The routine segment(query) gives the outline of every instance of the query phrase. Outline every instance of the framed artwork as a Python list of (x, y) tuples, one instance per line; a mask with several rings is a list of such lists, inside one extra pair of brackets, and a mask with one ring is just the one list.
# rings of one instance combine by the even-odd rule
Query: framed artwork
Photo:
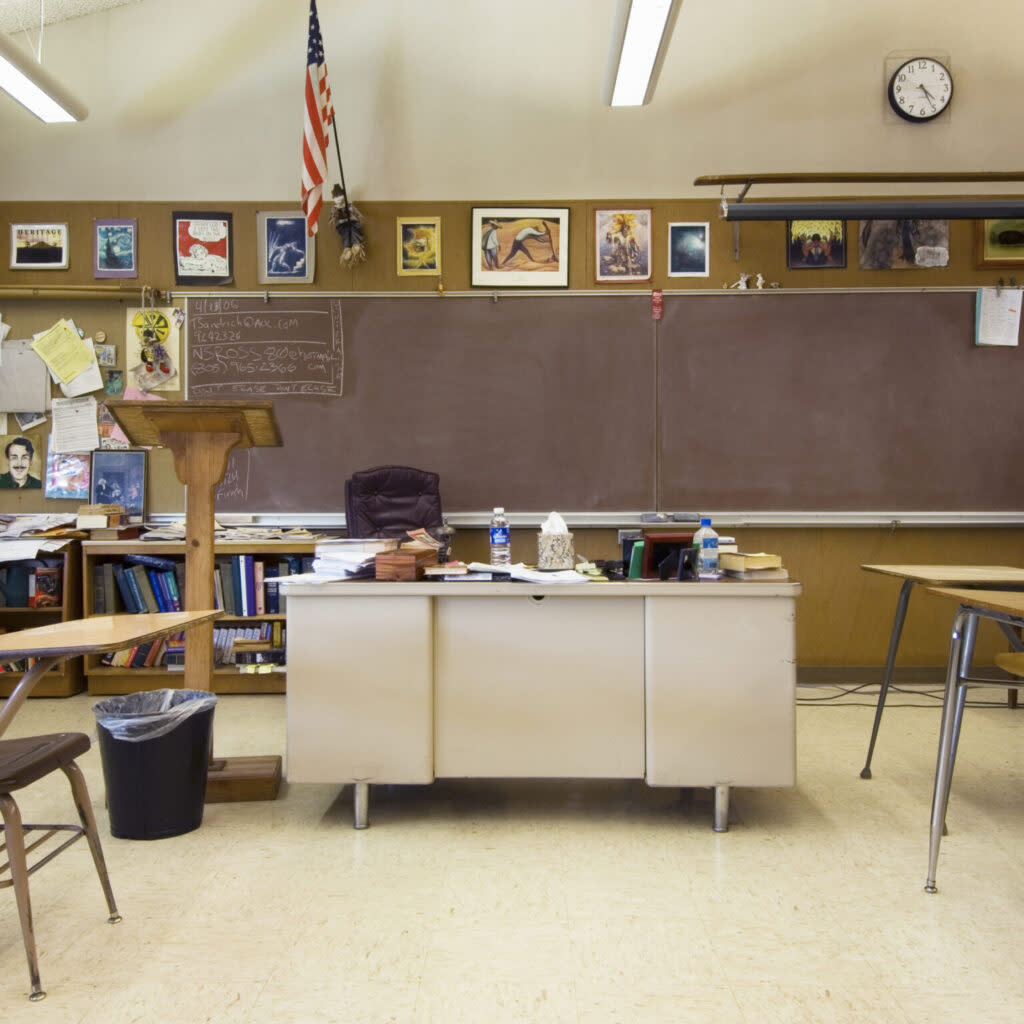
[(473, 207), (472, 212), (472, 231), (470, 248), (472, 268), (471, 284), (475, 286), (544, 288), (568, 286), (569, 208), (543, 208)]
[(177, 284), (202, 285), (231, 283), (233, 274), (232, 214), (207, 211), (196, 212), (175, 211), (172, 215), (175, 264), (175, 279)]
[(846, 264), (845, 220), (787, 220), (787, 268), (795, 269), (845, 268)]
[(23, 435), (2, 435), (0, 439), (0, 450), (3, 456), (2, 466), (3, 471), (0, 475), (0, 489), (42, 489), (43, 461), (40, 453), (31, 439)]
[(691, 223), (676, 222), (668, 224), (668, 277), (709, 277), (709, 222)]
[(1020, 219), (996, 219), (975, 221), (976, 257), (976, 264), (979, 268), (992, 267), (1024, 267), (1024, 220)]
[(949, 262), (949, 221), (944, 219), (874, 219), (861, 221), (858, 237), (858, 268), (862, 270), (918, 269), (947, 267)]
[(651, 244), (652, 211), (648, 209), (597, 209), (595, 213), (595, 278), (598, 283), (611, 282), (649, 281), (652, 275)]
[(69, 265), (69, 240), (68, 225), (64, 223), (19, 223), (10, 225), (11, 253), (9, 266), (13, 269), (67, 269)]
[(94, 219), (94, 237), (93, 242), (94, 278), (134, 278), (138, 277), (137, 260), (137, 220), (120, 218)]
[(90, 491), (90, 504), (122, 504), (133, 521), (141, 522), (144, 514), (146, 465), (146, 450), (135, 450), (99, 449), (92, 452)]
[(315, 270), (315, 237), (307, 236), (305, 216), (301, 211), (261, 211), (257, 213), (257, 273), (259, 283), (313, 283)]
[(87, 452), (79, 453), (62, 453), (54, 452), (48, 448), (44, 492), (45, 498), (70, 499), (88, 502), (90, 491), (91, 454)]
[(441, 222), (439, 217), (397, 217), (396, 222), (396, 268), (398, 276), (441, 276)]

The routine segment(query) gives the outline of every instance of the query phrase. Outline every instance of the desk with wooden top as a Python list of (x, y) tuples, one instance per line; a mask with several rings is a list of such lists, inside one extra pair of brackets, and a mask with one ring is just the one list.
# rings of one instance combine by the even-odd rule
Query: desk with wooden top
[(940, 843), (943, 832), (961, 724), (968, 686), (996, 686), (1004, 688), (1013, 684), (1006, 681), (971, 677), (969, 639), (973, 639), (979, 618), (986, 618), (1012, 631), (1024, 627), (1024, 592), (935, 587), (929, 587), (928, 592), (958, 601), (959, 605), (953, 621), (943, 700), (930, 825), (928, 871), (924, 889), (931, 894), (937, 891), (935, 880)]
[(222, 612), (214, 610), (96, 616), (85, 619), (65, 621), (0, 635), (0, 662), (32, 657), (38, 660), (27, 669), (0, 712), (0, 736), (4, 733), (38, 680), (55, 665), (68, 658), (119, 650), (151, 640), (206, 624), (221, 616)]
[[(1024, 568), (988, 565), (889, 565), (862, 564), (861, 569), (903, 579), (894, 617), (886, 662), (876, 708), (865, 764), (860, 774), (863, 779), (871, 779), (871, 760), (890, 683), (911, 591), (916, 583), (931, 587), (1008, 588), (1024, 587)], [(1014, 650), (1024, 650), (1021, 640), (1013, 628), (1000, 624)], [(969, 637), (965, 638), (968, 660), (973, 653), (975, 621), (971, 622)]]

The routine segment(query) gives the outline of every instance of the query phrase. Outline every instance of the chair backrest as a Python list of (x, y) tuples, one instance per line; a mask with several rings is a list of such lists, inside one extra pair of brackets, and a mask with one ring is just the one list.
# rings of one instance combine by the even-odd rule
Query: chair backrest
[(385, 537), (402, 536), (408, 529), (436, 527), (442, 525), (442, 510), (438, 474), (406, 466), (388, 465), (355, 472), (345, 483), (346, 522), (348, 535), (352, 537)]

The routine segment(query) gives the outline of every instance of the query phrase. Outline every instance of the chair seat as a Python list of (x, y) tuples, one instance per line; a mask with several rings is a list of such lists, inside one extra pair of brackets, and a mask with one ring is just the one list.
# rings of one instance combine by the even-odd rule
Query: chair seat
[(1001, 652), (995, 654), (995, 662), (998, 667), (1013, 675), (1024, 676), (1024, 652)]
[(31, 784), (52, 772), (61, 768), (89, 750), (90, 738), (84, 733), (72, 732), (0, 740), (0, 793), (10, 793)]

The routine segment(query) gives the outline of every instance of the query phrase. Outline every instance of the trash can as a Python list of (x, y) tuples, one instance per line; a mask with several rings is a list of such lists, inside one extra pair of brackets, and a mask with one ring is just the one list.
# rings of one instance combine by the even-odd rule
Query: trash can
[(202, 822), (211, 745), (212, 721), (217, 698), (213, 693), (186, 689), (163, 689), (107, 698), (92, 706), (97, 720), (99, 743), (112, 836), (130, 839), (157, 839), (179, 835), (197, 829)]

